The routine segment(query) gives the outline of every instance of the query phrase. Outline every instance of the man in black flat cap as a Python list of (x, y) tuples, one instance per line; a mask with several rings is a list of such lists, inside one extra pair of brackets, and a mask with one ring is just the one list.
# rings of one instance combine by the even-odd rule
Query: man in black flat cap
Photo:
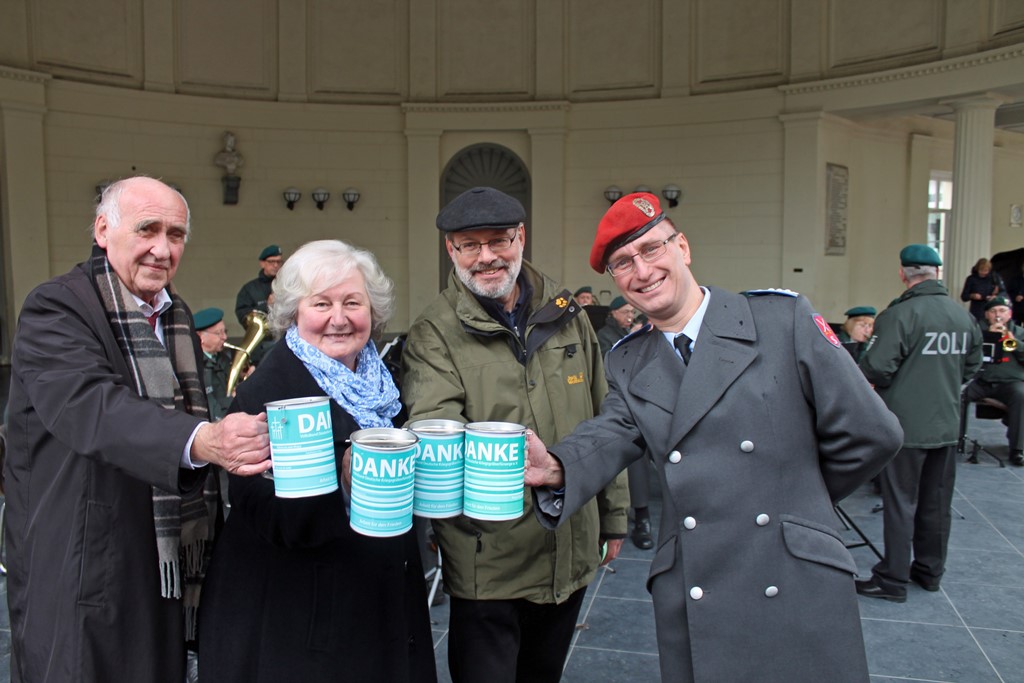
[(901, 250), (899, 277), (906, 290), (875, 319), (874, 333), (859, 362), (860, 368), (898, 419), (905, 433), (902, 448), (880, 474), (884, 521), (884, 558), (873, 567), (871, 579), (856, 582), (859, 595), (905, 603), (908, 583), (912, 580), (928, 591), (937, 591), (943, 574), (951, 522), (950, 511), (956, 468), (954, 447), (959, 435), (961, 385), (973, 377), (981, 364), (981, 333), (970, 314), (952, 299), (938, 278), (941, 259), (932, 247), (914, 243)]
[(547, 449), (531, 435), (526, 482), (534, 487), (541, 522), (554, 528), (615, 473), (643, 457), (652, 460), (661, 486), (662, 512), (659, 534), (647, 584), (654, 606), (662, 681), (674, 683), (725, 681), (867, 683), (868, 673), (854, 584), (856, 564), (840, 538), (833, 504), (873, 476), (899, 447), (899, 424), (866, 382), (825, 321), (804, 297), (782, 290), (736, 294), (697, 283), (690, 269), (692, 247), (662, 210), (655, 194), (637, 192), (618, 199), (600, 222), (589, 262), (596, 271), (609, 273), (626, 301), (647, 315), (651, 324), (621, 340), (606, 357), (609, 391), (598, 416), (582, 423), (572, 435)]
[[(474, 188), (458, 196), (436, 218), (454, 267), (448, 286), (411, 326), (403, 356), (402, 397), (411, 420), (447, 418), (461, 422), (501, 421), (521, 424), (554, 441), (597, 412), (607, 388), (597, 337), (585, 314), (565, 290), (523, 260), (525, 211), (517, 199), (491, 188)], [(463, 516), (432, 521), (442, 553), (445, 590), (450, 596), (449, 669), (454, 683), (559, 682), (586, 588), (600, 565), (616, 557), (626, 531), (628, 502), (624, 477), (620, 477), (582, 503), (569, 522), (557, 531), (543, 529), (532, 512), (532, 497), (526, 492), (524, 516), (512, 521), (483, 521)]]

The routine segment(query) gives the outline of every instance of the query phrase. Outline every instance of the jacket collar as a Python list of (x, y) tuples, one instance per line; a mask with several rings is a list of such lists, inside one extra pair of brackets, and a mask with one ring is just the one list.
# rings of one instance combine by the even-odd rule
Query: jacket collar
[(642, 342), (634, 368), (639, 368), (628, 384), (628, 391), (640, 398), (656, 405), (671, 413), (668, 448), (677, 444), (714, 405), (757, 356), (755, 324), (747, 298), (718, 288), (708, 287), (711, 296), (694, 353), (688, 365), (684, 366), (673, 348), (660, 333), (648, 333)]

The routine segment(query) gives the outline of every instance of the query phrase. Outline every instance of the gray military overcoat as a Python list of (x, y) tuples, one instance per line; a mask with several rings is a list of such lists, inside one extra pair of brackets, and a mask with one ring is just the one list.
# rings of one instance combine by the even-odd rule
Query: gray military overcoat
[(660, 332), (652, 331), (629, 338), (608, 354), (607, 368), (610, 390), (599, 416), (582, 423), (570, 438), (549, 447), (565, 467), (564, 513), (573, 510), (631, 462), (649, 451), (660, 478), (663, 502), (660, 532), (648, 582), (654, 604), (663, 681), (794, 683), (867, 682), (868, 676), (853, 578), (857, 568), (839, 535), (833, 504), (878, 472), (899, 449), (902, 435), (898, 422), (863, 378), (847, 352), (829, 341), (807, 299), (774, 294), (746, 297), (710, 287), (710, 302), (688, 367)]

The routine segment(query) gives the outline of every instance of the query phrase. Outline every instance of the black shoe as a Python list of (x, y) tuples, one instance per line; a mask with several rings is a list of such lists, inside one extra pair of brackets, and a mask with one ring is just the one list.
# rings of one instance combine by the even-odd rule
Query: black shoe
[(654, 544), (652, 536), (652, 532), (651, 523), (649, 518), (641, 518), (635, 522), (631, 535), (631, 539), (635, 546), (644, 550), (653, 548)]
[(887, 600), (898, 603), (902, 603), (906, 602), (906, 592), (900, 593), (886, 589), (877, 583), (874, 575), (871, 579), (862, 581), (856, 581), (856, 592), (860, 595), (867, 597)]
[(938, 581), (931, 580), (916, 572), (912, 571), (910, 573), (910, 579), (924, 590), (931, 592), (937, 592), (940, 586)]
[(1009, 457), (1009, 461), (1012, 465), (1020, 467), (1024, 466), (1024, 454), (1020, 451), (1012, 451)]

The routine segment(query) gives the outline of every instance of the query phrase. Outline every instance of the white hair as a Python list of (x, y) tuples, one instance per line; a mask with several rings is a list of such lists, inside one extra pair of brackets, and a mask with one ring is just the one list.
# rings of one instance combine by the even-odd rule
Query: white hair
[(382, 330), (394, 312), (393, 282), (386, 276), (371, 252), (350, 245), (339, 240), (320, 240), (307, 243), (294, 252), (283, 264), (272, 285), (274, 299), (268, 317), (268, 323), (275, 336), (280, 337), (296, 321), (299, 303), (303, 299), (315, 293), (329, 289), (342, 281), (356, 269), (362, 274), (370, 303), (372, 324), (375, 331)]
[[(149, 178), (149, 176), (140, 175), (118, 180), (103, 188), (95, 210), (95, 217), (105, 216), (109, 228), (117, 229), (121, 223), (120, 206), (120, 198), (128, 182), (136, 178)], [(186, 241), (188, 240), (191, 230), (191, 215), (188, 203), (179, 190), (157, 179), (153, 179), (163, 184), (175, 193), (179, 197), (186, 209)], [(95, 220), (92, 226), (93, 233), (95, 237)]]

